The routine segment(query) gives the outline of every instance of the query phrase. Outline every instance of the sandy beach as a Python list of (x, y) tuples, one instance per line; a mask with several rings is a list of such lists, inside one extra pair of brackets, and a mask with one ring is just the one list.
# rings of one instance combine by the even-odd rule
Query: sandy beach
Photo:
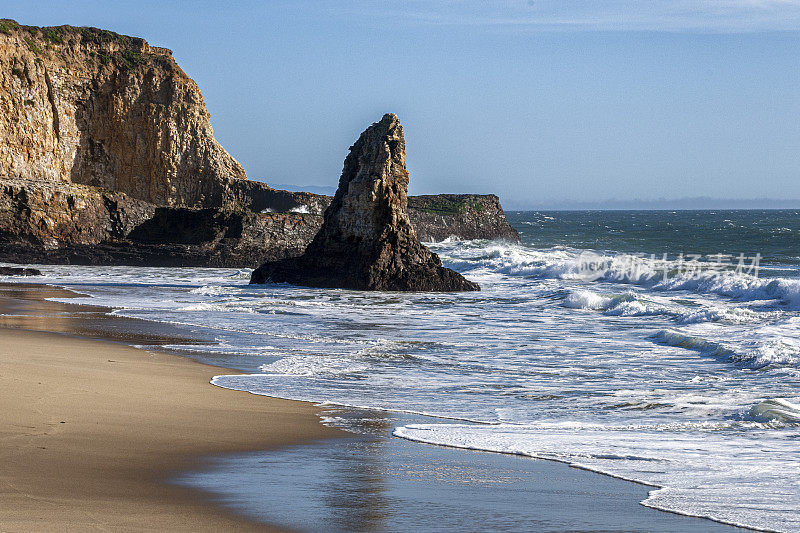
[(203, 469), (204, 458), (213, 454), (271, 449), (336, 435), (338, 431), (321, 425), (312, 405), (220, 389), (207, 383), (212, 376), (226, 371), (172, 355), (133, 348), (115, 342), (78, 338), (63, 334), (2, 328), (0, 332), (0, 434), (3, 468), (0, 474), (0, 522), (2, 531), (183, 530), (263, 530), (269, 528), (231, 514), (211, 503), (208, 494), (163, 483), (178, 471)]

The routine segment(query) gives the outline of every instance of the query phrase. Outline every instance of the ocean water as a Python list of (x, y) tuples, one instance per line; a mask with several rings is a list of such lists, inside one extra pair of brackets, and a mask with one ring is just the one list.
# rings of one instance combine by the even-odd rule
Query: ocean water
[(86, 294), (85, 303), (114, 306), (124, 316), (184, 325), (218, 340), (213, 346), (171, 346), (176, 351), (248, 373), (214, 377), (215, 385), (264, 395), (434, 416), (393, 428), (394, 435), (413, 441), (551, 459), (654, 486), (643, 505), (771, 531), (800, 531), (800, 211), (681, 211), (677, 212), (525, 212), (508, 214), (524, 242), (454, 241), (430, 244), (446, 264), (481, 284), (482, 292), (458, 294), (397, 294), (308, 289), (283, 285), (248, 286), (249, 271), (222, 269), (160, 269), (44, 266), (45, 280)]

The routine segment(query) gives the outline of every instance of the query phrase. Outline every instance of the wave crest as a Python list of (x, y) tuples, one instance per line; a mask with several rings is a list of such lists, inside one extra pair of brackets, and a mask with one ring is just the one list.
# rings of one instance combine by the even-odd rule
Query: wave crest
[(775, 398), (762, 401), (756, 405), (750, 410), (749, 415), (753, 420), (760, 422), (765, 422), (800, 423), (800, 405), (791, 402), (782, 398)]
[(761, 337), (754, 335), (752, 340), (741, 342), (736, 346), (725, 344), (700, 337), (686, 334), (673, 330), (660, 330), (649, 338), (657, 343), (696, 351), (703, 355), (742, 366), (754, 370), (764, 370), (769, 368), (788, 367), (800, 367), (800, 345), (791, 339), (780, 337)]

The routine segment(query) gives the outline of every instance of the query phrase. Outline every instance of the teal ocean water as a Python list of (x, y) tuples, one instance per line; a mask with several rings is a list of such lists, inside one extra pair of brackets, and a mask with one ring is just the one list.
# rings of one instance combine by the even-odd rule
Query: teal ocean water
[[(466, 294), (397, 294), (308, 289), (283, 285), (248, 286), (249, 271), (222, 269), (159, 269), (44, 266), (45, 280), (87, 294), (84, 302), (117, 307), (116, 314), (188, 326), (218, 340), (212, 347), (172, 346), (175, 351), (248, 372), (244, 375), (215, 377), (215, 385), (254, 393), (330, 404), (430, 415), (392, 428), (394, 435), (414, 441), (552, 459), (655, 486), (643, 502), (645, 506), (768, 530), (800, 532), (800, 211), (517, 212), (508, 214), (523, 243), (455, 240), (430, 244), (446, 264), (481, 284), (482, 292)], [(326, 423), (348, 426), (347, 419), (331, 415)]]

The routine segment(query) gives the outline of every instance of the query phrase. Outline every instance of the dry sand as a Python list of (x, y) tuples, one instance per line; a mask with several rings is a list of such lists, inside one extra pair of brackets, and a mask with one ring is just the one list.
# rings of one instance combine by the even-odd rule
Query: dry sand
[[(213, 375), (227, 372), (177, 356), (141, 350), (113, 342), (80, 338), (56, 333), (0, 328), (0, 462), (0, 531), (30, 531), (253, 530), (270, 529), (238, 517), (213, 504), (210, 495), (166, 483), (177, 471), (203, 468), (205, 455), (268, 449), (338, 435), (339, 431), (322, 426), (312, 405), (222, 389), (208, 384)], [(46, 329), (47, 320), (40, 320), (40, 329)]]

